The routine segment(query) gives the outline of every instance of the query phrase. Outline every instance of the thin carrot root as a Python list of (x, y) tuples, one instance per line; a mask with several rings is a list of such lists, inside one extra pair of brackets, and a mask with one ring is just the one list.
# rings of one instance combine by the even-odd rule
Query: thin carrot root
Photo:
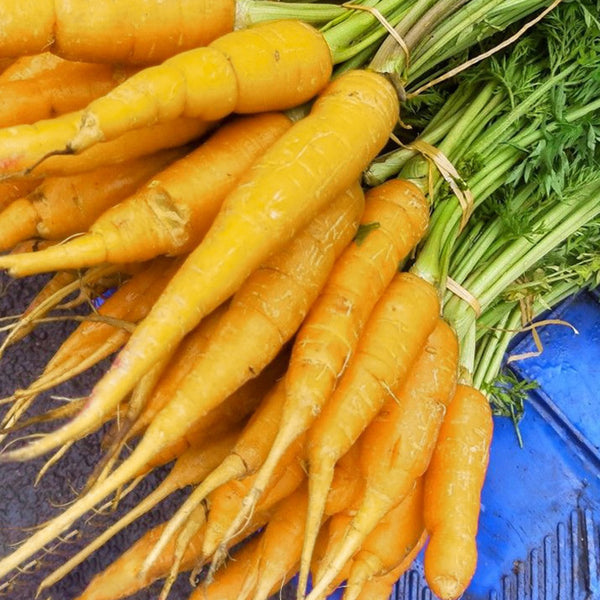
[(147, 496), (122, 518), (111, 526), (78, 553), (45, 578), (40, 585), (40, 591), (53, 585), (65, 576), (86, 559), (94, 552), (130, 524), (146, 513), (174, 491), (201, 479), (219, 464), (224, 457), (230, 450), (240, 431), (234, 428), (229, 432), (190, 449), (178, 459), (171, 471), (158, 487)]

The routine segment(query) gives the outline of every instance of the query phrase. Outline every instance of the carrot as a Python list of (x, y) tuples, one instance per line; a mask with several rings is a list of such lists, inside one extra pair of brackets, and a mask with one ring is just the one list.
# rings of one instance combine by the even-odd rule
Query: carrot
[[(420, 354), (439, 316), (440, 304), (435, 288), (424, 280), (410, 273), (403, 272), (396, 275), (371, 313), (355, 352), (335, 391), (310, 429), (307, 445), (309, 469), (309, 508), (298, 590), (299, 597), (303, 594), (306, 587), (311, 554), (323, 513), (323, 507), (336, 461), (347, 451), (373, 419), (384, 403), (407, 377), (414, 362)], [(313, 597), (318, 593), (315, 586)]]
[(188, 600), (229, 600), (234, 599), (241, 600), (247, 576), (251, 576), (256, 568), (261, 552), (261, 542), (265, 533), (258, 533), (234, 552), (226, 567), (218, 571), (211, 582), (197, 587), (190, 596)]
[[(286, 380), (286, 398), (280, 427), (267, 458), (256, 480), (256, 490), (251, 491), (245, 512), (251, 510), (253, 496), (259, 492), (270, 476), (270, 471), (286, 448), (300, 435), (308, 429), (330, 396), (357, 345), (358, 339), (373, 307), (397, 271), (400, 262), (416, 244), (425, 231), (428, 219), (428, 207), (426, 199), (417, 187), (406, 181), (392, 180), (368, 191), (365, 197), (365, 208), (357, 237), (337, 261), (322, 292), (312, 307), (295, 339)], [(237, 518), (240, 522), (246, 517), (243, 513)]]
[(0, 75), (0, 83), (34, 78), (38, 76), (48, 74), (56, 70), (60, 71), (66, 65), (71, 65), (73, 61), (68, 61), (50, 52), (44, 51), (38, 53), (28, 54), (17, 57), (12, 62)]
[(126, 79), (134, 71), (108, 65), (64, 61), (61, 66), (30, 78), (22, 78), (0, 82), (0, 128), (14, 125), (29, 124), (73, 111), (82, 109), (95, 99), (107, 93)]
[(173, 148), (186, 144), (198, 139), (214, 127), (214, 123), (192, 118), (181, 118), (165, 123), (161, 123), (126, 133), (116, 139), (98, 144), (77, 155), (59, 155), (50, 157), (34, 167), (15, 174), (8, 174), (6, 180), (0, 183), (7, 183), (15, 179), (33, 177), (37, 178), (53, 176), (61, 176), (84, 172), (100, 167), (150, 155), (162, 149)]
[[(384, 575), (402, 562), (423, 536), (424, 528), (422, 513), (423, 509), (423, 490), (422, 479), (418, 478), (411, 492), (385, 515), (366, 538), (360, 549), (353, 557), (344, 593), (344, 600), (357, 600), (365, 584), (374, 577)], [(323, 561), (327, 563), (327, 556)]]
[(32, 124), (17, 126), (0, 130), (0, 163), (6, 173), (29, 168), (49, 155), (57, 153), (76, 154), (100, 142), (112, 140), (131, 130), (183, 117), (192, 117), (210, 121), (222, 119), (233, 112), (250, 113), (287, 109), (309, 100), (327, 84), (332, 71), (331, 55), (325, 39), (312, 27), (300, 21), (284, 20), (264, 23), (224, 35), (207, 46), (184, 52), (168, 59), (160, 65), (143, 69), (103, 96), (94, 100), (84, 109)]
[(21, 275), (67, 268), (78, 268), (105, 262), (117, 263), (135, 260), (142, 261), (161, 254), (180, 254), (191, 250), (209, 228), (225, 197), (234, 188), (245, 171), (292, 124), (282, 113), (267, 113), (239, 118), (221, 127), (194, 151), (170, 165), (134, 194), (105, 212), (90, 226), (87, 233), (36, 255), (13, 256), (12, 273)]
[[(108, 494), (130, 480), (164, 449), (179, 441), (197, 420), (266, 366), (295, 332), (323, 284), (334, 261), (355, 232), (364, 201), (361, 187), (356, 184), (321, 213), (280, 253), (272, 257), (250, 278), (236, 296), (227, 314), (230, 318), (220, 320), (221, 335), (214, 335), (208, 350), (172, 400), (154, 419), (134, 451), (109, 478), (38, 531), (13, 553), (0, 561), (0, 577), (59, 533)], [(52, 434), (46, 451), (67, 441), (99, 424), (116, 405), (89, 408), (93, 398), (77, 417)], [(1, 457), (11, 456), (11, 451)]]
[(0, 213), (15, 200), (31, 192), (40, 184), (42, 180), (37, 178), (17, 178), (5, 181), (0, 181)]
[(244, 583), (244, 594), (237, 596), (237, 600), (246, 600), (250, 597), (254, 600), (265, 600), (289, 581), (296, 572), (300, 557), (302, 545), (302, 536), (307, 504), (307, 489), (305, 483), (279, 503), (260, 537), (257, 565), (247, 574)]
[(191, 447), (177, 459), (170, 472), (156, 488), (123, 517), (104, 531), (89, 544), (48, 576), (42, 581), (38, 589), (38, 593), (56, 583), (123, 529), (146, 513), (175, 491), (200, 481), (215, 468), (231, 449), (241, 431), (239, 426), (224, 434), (202, 441)]
[(26, 196), (14, 201), (0, 213), (0, 251), (10, 249), (18, 242), (34, 237), (53, 240), (60, 240), (71, 235), (85, 231), (108, 208), (130, 195), (145, 181), (184, 153), (182, 149), (162, 150), (152, 155), (98, 168), (88, 172), (62, 177), (47, 178), (34, 190)]
[(459, 384), (441, 427), (438, 441), (425, 477), (424, 508), (425, 525), (430, 537), (425, 553), (424, 564), (425, 577), (432, 591), (443, 600), (452, 600), (461, 596), (466, 589), (475, 571), (477, 558), (476, 537), (480, 504), (480, 496), (487, 468), (493, 425), (490, 406), (486, 397), (474, 387)]
[[(228, 535), (229, 524), (241, 506), (241, 502), (253, 482), (253, 475), (241, 480), (233, 480), (219, 487), (210, 494), (208, 501), (207, 525), (203, 541), (202, 552), (204, 557), (213, 557), (211, 568), (206, 576), (209, 580), (225, 558), (226, 553), (221, 554), (221, 549), (230, 547), (233, 536)], [(259, 501), (256, 510), (260, 512), (270, 508), (289, 495), (305, 480), (306, 476), (303, 466), (301, 448), (292, 448), (282, 460), (280, 472), (276, 473), (271, 484)], [(244, 530), (235, 532), (236, 535), (244, 535)], [(245, 534), (251, 533), (246, 529)]]
[[(286, 243), (321, 207), (331, 201), (339, 190), (352, 184), (353, 179), (385, 142), (397, 117), (398, 103), (393, 87), (382, 77), (374, 73), (351, 71), (333, 82), (314, 105), (310, 115), (292, 126), (251, 168), (244, 181), (229, 196), (207, 235), (177, 273), (149, 315), (138, 327), (109, 370), (92, 391), (89, 405), (109, 408), (116, 405), (148, 368), (183, 337), (204, 316), (229, 297), (264, 259)], [(37, 440), (28, 450), (34, 453), (46, 451)], [(332, 156), (331, 160), (323, 160), (323, 151)], [(172, 324), (173, 314), (177, 314), (177, 327)], [(19, 456), (7, 452), (2, 458), (15, 457)], [(21, 459), (28, 456), (19, 450)], [(87, 411), (88, 418), (96, 409)]]
[(99, 318), (82, 322), (60, 346), (46, 366), (40, 377), (25, 389), (15, 391), (12, 396), (16, 402), (4, 416), (3, 425), (13, 425), (33, 401), (38, 394), (72, 378), (88, 369), (114, 352), (125, 343), (132, 330), (119, 325), (128, 323), (132, 325), (145, 316), (179, 265), (177, 261), (170, 259), (162, 259), (156, 261), (124, 283), (117, 291), (100, 306), (94, 316)]
[(406, 378), (392, 387), (392, 394), (361, 437), (361, 462), (366, 481), (364, 495), (340, 545), (330, 553), (329, 565), (313, 592), (317, 597), (321, 585), (325, 586), (359, 549), (366, 538), (388, 511), (405, 497), (413, 487), (418, 477), (422, 476), (428, 465), (446, 407), (453, 395), (457, 374), (458, 346), (455, 334), (443, 320), (438, 318), (434, 328)]
[(233, 28), (235, 9), (235, 1), (229, 0), (162, 2), (158, 0), (133, 0), (95, 3), (46, 0), (34, 2), (5, 2), (0, 27), (0, 56), (15, 56), (38, 53), (45, 49), (66, 58), (96, 62), (123, 63), (147, 63), (158, 62), (184, 49), (203, 45)]

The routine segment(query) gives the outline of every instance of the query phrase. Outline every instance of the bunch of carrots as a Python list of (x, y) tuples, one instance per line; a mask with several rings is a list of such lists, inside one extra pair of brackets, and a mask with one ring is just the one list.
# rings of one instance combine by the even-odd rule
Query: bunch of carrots
[[(374, 171), (398, 163), (389, 143), (405, 133), (422, 98), (417, 87), (432, 85), (451, 59), (495, 30), (503, 30), (550, 3), (527, 1), (518, 11), (488, 0), (464, 2), (385, 1), (350, 4), (226, 1), (170, 3), (127, 1), (86, 9), (84, 20), (67, 2), (36, 3), (34, 29), (12, 31), (28, 18), (29, 4), (12, 8), (0, 45), (6, 60), (0, 82), (8, 107), (0, 122), (0, 266), (14, 278), (49, 274), (34, 301), (6, 326), (0, 355), (46, 320), (65, 318), (79, 321), (36, 380), (3, 399), (0, 461), (25, 461), (49, 455), (39, 478), (81, 439), (101, 431), (102, 446), (79, 496), (0, 561), (4, 589), (19, 589), (17, 570), (71, 530), (88, 513), (116, 505), (159, 468), (167, 473), (148, 495), (40, 582), (37, 594), (47, 591), (114, 536), (177, 491), (183, 500), (169, 520), (151, 529), (87, 585), (79, 600), (125, 598), (162, 579), (161, 599), (166, 599), (179, 572), (191, 573), (190, 599), (268, 599), (298, 573), (297, 598), (319, 600), (344, 583), (344, 600), (384, 599), (423, 549), (426, 582), (440, 600), (458, 599), (469, 585), (477, 564), (476, 532), (493, 427), (489, 388), (473, 384), (474, 303), (464, 291), (459, 299), (447, 299), (448, 272), (460, 272), (467, 287), (472, 264), (462, 261), (474, 235), (468, 225), (488, 197), (469, 194), (470, 178), (460, 176), (433, 142), (459, 163), (455, 134), (473, 121), (471, 145), (494, 120), (527, 129), (509, 109), (514, 98), (484, 81), (480, 91), (469, 77), (445, 81), (455, 95), (431, 94), (437, 113), (404, 154), (405, 162), (374, 182)], [(576, 201), (576, 215), (536, 255), (512, 270), (486, 297), (485, 309), (538, 260), (598, 218), (600, 185), (592, 177)], [(88, 394), (49, 411), (32, 413), (36, 398), (108, 359), (110, 363)], [(580, 74), (583, 61), (570, 55), (566, 75)], [(42, 421), (52, 430), (23, 438), (21, 434)], [(572, 119), (599, 115), (595, 104)], [(533, 71), (546, 79), (544, 58)], [(404, 105), (413, 93), (413, 105), (404, 118)], [(583, 0), (564, 12), (587, 9)], [(469, 33), (456, 27), (470, 19)], [(432, 156), (441, 174), (432, 175)]]

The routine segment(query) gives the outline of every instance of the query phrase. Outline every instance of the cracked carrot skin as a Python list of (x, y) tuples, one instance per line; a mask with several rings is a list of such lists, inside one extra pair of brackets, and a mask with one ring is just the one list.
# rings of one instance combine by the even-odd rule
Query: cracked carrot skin
[(268, 478), (270, 469), (293, 440), (307, 430), (331, 395), (357, 344), (365, 324), (374, 306), (397, 271), (400, 261), (405, 258), (424, 233), (428, 222), (428, 202), (418, 188), (409, 182), (395, 179), (369, 190), (365, 197), (365, 209), (357, 237), (348, 247), (336, 263), (323, 290), (313, 305), (295, 338), (289, 368), (286, 374), (286, 397), (279, 431), (256, 483), (258, 491)]
[(329, 81), (332, 70), (331, 53), (323, 37), (316, 29), (300, 21), (285, 20), (264, 23), (222, 36), (208, 46), (181, 53), (156, 66), (141, 70), (105, 95), (93, 101), (85, 109), (32, 124), (0, 129), (0, 164), (6, 173), (28, 168), (54, 152), (78, 153), (100, 142), (111, 140), (130, 130), (183, 117), (191, 117), (211, 121), (222, 119), (232, 113), (251, 113), (284, 110), (308, 101), (323, 89)]
[(233, 29), (236, 3), (232, 0), (123, 0), (91, 3), (79, 0), (5, 0), (0, 18), (0, 56), (17, 56), (36, 53), (46, 50), (72, 60), (115, 63), (145, 64), (159, 62), (176, 53), (186, 49), (204, 45)]
[[(86, 233), (56, 246), (51, 250), (34, 255), (12, 256), (11, 274), (19, 276), (62, 269), (88, 267), (105, 262), (118, 263), (147, 260), (162, 254), (178, 255), (192, 250), (210, 227), (224, 200), (251, 165), (291, 126), (291, 122), (283, 113), (263, 113), (234, 119), (218, 128), (200, 145), (157, 173), (146, 183), (114, 205), (108, 207), (86, 229)], [(125, 167), (113, 166), (103, 168), (117, 171)], [(82, 173), (79, 178), (90, 177)]]
[(429, 467), (425, 476), (424, 509), (425, 525), (430, 538), (425, 551), (424, 564), (425, 577), (432, 591), (442, 600), (454, 600), (462, 595), (468, 586), (474, 574), (477, 561), (476, 537), (480, 510), (480, 498), (489, 459), (489, 452), (493, 430), (493, 421), (489, 401), (480, 391), (469, 385), (459, 384), (447, 411)]

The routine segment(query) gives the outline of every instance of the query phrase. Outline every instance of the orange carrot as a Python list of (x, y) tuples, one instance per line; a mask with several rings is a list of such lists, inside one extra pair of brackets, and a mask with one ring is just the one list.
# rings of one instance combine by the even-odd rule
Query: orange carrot
[[(226, 566), (218, 571), (211, 582), (199, 585), (192, 593), (188, 600), (242, 600), (246, 578), (254, 573), (261, 554), (261, 542), (265, 533), (259, 533), (253, 537), (240, 548), (234, 551)], [(287, 552), (286, 548), (282, 548), (283, 552)]]
[(130, 195), (145, 181), (168, 164), (183, 154), (183, 149), (162, 150), (153, 155), (99, 168), (88, 172), (62, 177), (48, 178), (25, 197), (15, 200), (0, 213), (0, 251), (10, 249), (18, 242), (34, 237), (39, 237), (52, 240), (60, 240), (73, 234), (83, 232), (108, 208)]
[(455, 334), (443, 320), (438, 318), (418, 358), (405, 378), (392, 387), (392, 394), (376, 417), (365, 431), (361, 439), (361, 465), (366, 478), (364, 495), (340, 545), (330, 553), (329, 564), (314, 592), (317, 597), (319, 585), (325, 586), (358, 550), (366, 538), (388, 511), (405, 497), (428, 466), (445, 409), (453, 395), (457, 374), (458, 346)]
[(100, 142), (112, 140), (131, 130), (183, 117), (192, 117), (210, 121), (222, 119), (232, 113), (252, 113), (288, 109), (311, 99), (328, 83), (332, 70), (331, 54), (326, 41), (316, 29), (300, 21), (283, 20), (261, 24), (229, 33), (217, 39), (208, 46), (185, 51), (170, 58), (160, 65), (143, 69), (103, 96), (94, 100), (84, 109), (32, 124), (11, 127), (0, 131), (0, 163), (5, 173), (27, 169), (50, 154), (78, 153)]
[[(223, 556), (213, 556), (220, 548), (228, 546), (232, 536), (228, 535), (229, 525), (241, 506), (241, 502), (248, 490), (252, 486), (254, 475), (238, 480), (232, 480), (216, 489), (209, 495), (208, 502), (207, 528), (203, 544), (203, 553), (205, 557), (212, 556), (216, 559), (213, 564), (213, 573), (219, 565)], [(283, 456), (278, 469), (275, 473), (270, 485), (265, 491), (257, 506), (257, 510), (261, 510), (274, 504), (291, 493), (305, 478), (305, 472), (302, 465), (303, 453), (303, 440), (299, 440), (297, 444), (293, 447)]]
[(5, 2), (0, 27), (0, 56), (16, 56), (49, 50), (66, 58), (96, 62), (123, 63), (149, 63), (158, 62), (182, 50), (204, 45), (234, 27), (235, 2), (231, 0), (180, 1), (164, 3), (159, 0), (138, 0), (103, 2), (95, 4), (48, 0), (39, 0), (35, 2)]
[(5, 181), (0, 181), (0, 213), (15, 200), (31, 192), (41, 183), (42, 179), (34, 178), (16, 178)]
[(400, 578), (411, 566), (426, 542), (427, 537), (424, 533), (419, 541), (408, 554), (404, 560), (393, 569), (382, 575), (374, 577), (365, 583), (359, 595), (355, 600), (388, 600), (390, 597), (395, 584)]
[[(336, 263), (321, 294), (311, 308), (310, 312), (296, 336), (286, 378), (286, 398), (280, 427), (269, 454), (256, 480), (256, 491), (252, 491), (248, 499), (246, 511), (251, 510), (252, 498), (269, 479), (271, 469), (288, 446), (310, 426), (332, 393), (357, 344), (358, 340), (371, 311), (396, 272), (400, 262), (416, 244), (425, 231), (428, 219), (428, 203), (417, 187), (406, 181), (392, 180), (368, 191), (365, 198), (365, 208), (357, 237)], [(245, 518), (242, 513), (237, 520)]]
[(133, 71), (107, 65), (64, 61), (60, 68), (44, 72), (32, 78), (22, 78), (0, 82), (0, 127), (32, 123), (84, 108), (93, 100), (107, 93), (126, 79)]
[[(164, 449), (179, 441), (197, 420), (266, 366), (295, 332), (325, 281), (335, 259), (355, 233), (364, 202), (361, 187), (357, 184), (320, 213), (282, 252), (273, 256), (249, 278), (234, 300), (226, 316), (231, 317), (220, 321), (221, 335), (214, 335), (207, 351), (172, 401), (153, 419), (144, 436), (133, 452), (110, 477), (39, 530), (12, 554), (0, 561), (0, 577), (63, 530), (107, 495), (130, 480)], [(74, 438), (76, 430), (82, 433), (98, 425), (115, 406), (104, 405), (99, 412), (93, 407), (93, 398), (78, 416), (53, 434), (48, 449)], [(11, 456), (11, 451), (1, 456)]]
[(10, 65), (0, 74), (0, 83), (11, 81), (16, 81), (33, 78), (64, 68), (67, 64), (69, 69), (73, 61), (68, 61), (50, 52), (44, 51), (39, 53), (22, 55), (14, 59)]
[(265, 113), (236, 119), (221, 127), (195, 150), (169, 166), (134, 194), (105, 212), (90, 226), (87, 233), (36, 255), (12, 256), (19, 264), (12, 272), (20, 275), (53, 270), (89, 266), (103, 262), (115, 263), (146, 260), (160, 254), (180, 254), (191, 250), (209, 228), (225, 197), (237, 184), (239, 179), (255, 160), (280, 136), (291, 126), (289, 119), (280, 113)]
[[(309, 508), (299, 583), (299, 597), (303, 594), (306, 586), (311, 557), (335, 463), (346, 452), (375, 417), (384, 403), (407, 377), (415, 361), (420, 354), (439, 317), (440, 303), (435, 288), (424, 280), (410, 273), (403, 272), (396, 275), (373, 310), (354, 354), (336, 389), (309, 431), (308, 443), (309, 485)], [(314, 598), (318, 593), (316, 586), (312, 593)]]
[(284, 381), (280, 380), (267, 394), (259, 405), (241, 434), (231, 452), (196, 488), (171, 518), (160, 540), (147, 558), (148, 565), (155, 559), (172, 535), (183, 526), (191, 513), (214, 490), (230, 481), (244, 478), (254, 473), (262, 463), (275, 436), (280, 420), (282, 400), (285, 393)]
[(440, 431), (438, 441), (425, 477), (424, 515), (426, 528), (430, 537), (425, 553), (424, 566), (426, 580), (434, 593), (443, 600), (453, 600), (461, 596), (470, 582), (475, 571), (477, 558), (476, 536), (480, 506), (480, 496), (488, 463), (493, 424), (490, 406), (486, 397), (477, 389), (460, 383), (450, 404)]

